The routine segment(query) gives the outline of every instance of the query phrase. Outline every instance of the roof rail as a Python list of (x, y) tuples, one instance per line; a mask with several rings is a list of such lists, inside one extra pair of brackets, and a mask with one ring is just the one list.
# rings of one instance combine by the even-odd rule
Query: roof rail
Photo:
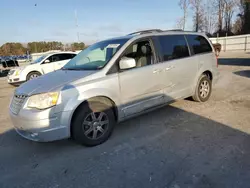
[(181, 29), (172, 29), (170, 30), (163, 30), (166, 31), (185, 31)]
[(134, 32), (127, 35), (133, 35), (140, 34), (138, 35), (143, 34), (157, 32), (162, 32), (162, 30), (158, 29), (148, 29), (150, 30), (145, 30)]

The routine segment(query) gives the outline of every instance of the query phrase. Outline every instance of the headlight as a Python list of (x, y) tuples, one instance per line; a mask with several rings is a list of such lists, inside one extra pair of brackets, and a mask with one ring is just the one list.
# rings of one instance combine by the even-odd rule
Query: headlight
[(49, 108), (56, 105), (59, 97), (59, 92), (51, 92), (49, 93), (39, 94), (31, 96), (28, 100), (27, 105), (28, 109), (29, 108), (44, 109)]

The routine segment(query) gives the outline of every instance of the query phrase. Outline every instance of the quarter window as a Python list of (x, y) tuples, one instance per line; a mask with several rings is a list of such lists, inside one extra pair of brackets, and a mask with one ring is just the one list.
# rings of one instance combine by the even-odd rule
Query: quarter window
[(162, 57), (163, 61), (167, 61), (177, 59), (188, 57), (190, 56), (188, 46), (186, 42), (185, 37), (182, 35), (168, 35), (164, 36), (159, 36), (159, 40), (162, 52)]
[(212, 52), (212, 48), (208, 41), (207, 40), (207, 39), (202, 36), (198, 35), (186, 35), (186, 37), (188, 41), (190, 47), (194, 54), (198, 54)]

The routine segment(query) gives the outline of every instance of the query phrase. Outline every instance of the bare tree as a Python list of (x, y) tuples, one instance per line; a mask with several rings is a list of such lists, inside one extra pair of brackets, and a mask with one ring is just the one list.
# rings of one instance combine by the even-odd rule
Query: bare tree
[(214, 10), (217, 10), (217, 15), (216, 13), (218, 21), (217, 24), (217, 31), (220, 32), (223, 30), (223, 22), (224, 18), (225, 6), (225, 0), (215, 0), (211, 3), (213, 3)]
[(213, 4), (212, 2), (211, 4), (211, 0), (206, 0), (204, 3), (204, 30), (208, 33), (212, 34), (215, 30), (216, 24), (217, 23), (216, 20), (216, 15), (215, 10)]
[[(236, 25), (241, 26), (240, 32), (237, 33), (240, 34), (249, 34), (250, 32), (250, 1), (248, 0), (236, 0), (237, 7), (239, 11), (238, 15), (237, 13), (238, 19), (235, 21), (238, 22), (238, 24)], [(240, 22), (241, 20), (241, 23), (239, 23)], [(235, 30), (235, 27), (234, 28)]]
[(237, 7), (237, 1), (239, 0), (224, 0), (224, 14), (225, 30), (227, 32), (231, 32), (232, 26), (232, 20), (235, 10)]
[(204, 10), (202, 4), (202, 0), (190, 0), (191, 7), (194, 11), (193, 19), (194, 25), (194, 30), (197, 31), (203, 31), (204, 29)]
[(183, 22), (183, 18), (180, 18), (176, 20), (176, 23), (175, 28), (178, 29), (183, 29), (183, 24), (184, 26)]
[(179, 24), (181, 24), (181, 29), (185, 30), (186, 22), (188, 14), (189, 0), (179, 0), (179, 4), (180, 8), (183, 10), (183, 17), (179, 20)]
[(241, 34), (242, 30), (242, 19), (238, 17), (232, 27), (232, 32), (237, 35), (240, 34)]
[(244, 10), (244, 14), (242, 15), (243, 21), (243, 33), (245, 34), (249, 34), (250, 32), (250, 2), (245, 0), (246, 1), (241, 0), (241, 4)]
[(221, 32), (223, 28), (223, 23), (224, 11), (224, 7), (225, 3), (224, 5), (224, 0), (217, 0), (217, 4), (218, 3), (217, 5), (215, 4), (217, 6), (218, 6), (218, 31)]

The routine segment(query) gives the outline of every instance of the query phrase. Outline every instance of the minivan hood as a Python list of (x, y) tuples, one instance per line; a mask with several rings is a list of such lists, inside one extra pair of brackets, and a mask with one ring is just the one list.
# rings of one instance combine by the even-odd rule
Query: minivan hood
[(33, 80), (27, 81), (29, 82), (24, 83), (16, 89), (16, 93), (19, 94), (32, 95), (40, 93), (43, 93), (55, 90), (55, 89), (65, 85), (69, 83), (85, 77), (90, 75), (96, 72), (97, 71), (92, 71), (66, 70), (57, 70), (59, 71), (52, 72), (45, 75), (39, 77)]

